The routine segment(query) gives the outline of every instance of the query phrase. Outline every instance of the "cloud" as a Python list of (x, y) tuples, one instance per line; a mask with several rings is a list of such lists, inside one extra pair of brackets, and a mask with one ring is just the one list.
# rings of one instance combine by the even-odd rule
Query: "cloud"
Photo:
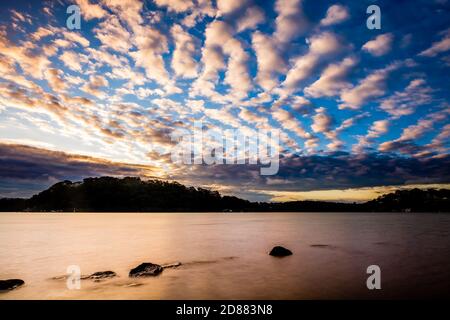
[(388, 130), (389, 125), (389, 121), (387, 120), (377, 120), (379, 121), (375, 121), (371, 127), (368, 133), (368, 137), (370, 138), (374, 138), (378, 137), (383, 134), (387, 132)]
[(87, 93), (91, 94), (97, 98), (101, 99), (105, 97), (105, 93), (101, 89), (107, 86), (108, 86), (108, 82), (106, 78), (100, 75), (91, 75), (89, 78), (89, 82), (84, 85), (81, 89)]
[(431, 149), (430, 150), (431, 153), (434, 149), (435, 150), (441, 154), (445, 154), (448, 153), (449, 149), (450, 133), (450, 124), (446, 124), (441, 130), (432, 140), (429, 144), (426, 145), (427, 149)]
[(252, 36), (252, 46), (255, 51), (257, 60), (257, 66), (258, 70), (256, 79), (259, 85), (266, 90), (270, 91), (279, 84), (276, 75), (276, 74), (285, 72), (287, 70), (286, 65), (276, 44), (272, 38), (258, 31), (255, 31)]
[(32, 21), (31, 16), (25, 13), (22, 13), (16, 10), (13, 9), (9, 12), (11, 12), (13, 21), (28, 22), (26, 23), (32, 24)]
[(193, 1), (189, 0), (155, 0), (155, 2), (158, 6), (162, 7), (166, 7), (170, 10), (178, 13), (187, 11), (193, 8), (195, 6), (194, 5)]
[(87, 48), (86, 51), (89, 55), (89, 60), (92, 61), (96, 61), (100, 64), (103, 65), (107, 65), (111, 67), (111, 69), (124, 67), (128, 64), (128, 60), (125, 57), (114, 54), (108, 52), (102, 48), (100, 50), (92, 48)]
[[(143, 2), (136, 0), (104, 0), (106, 5), (119, 16), (120, 20), (124, 22), (131, 29), (132, 43), (136, 46), (137, 50), (128, 52), (135, 62), (135, 66), (143, 68), (147, 77), (166, 87), (165, 90), (170, 91), (174, 88), (169, 79), (169, 74), (166, 69), (164, 60), (162, 55), (168, 51), (168, 42), (166, 36), (158, 29), (145, 24), (141, 13), (143, 6)], [(116, 23), (114, 31), (123, 33), (122, 28)]]
[(346, 119), (335, 129), (327, 132), (327, 138), (331, 140), (331, 141), (328, 145), (327, 143), (327, 147), (330, 151), (334, 151), (342, 149), (344, 145), (343, 141), (339, 138), (339, 135), (345, 130), (351, 127), (361, 119), (365, 118), (369, 116), (369, 112), (365, 112)]
[(64, 51), (59, 57), (60, 60), (70, 69), (74, 71), (80, 72), (82, 71), (82, 67), (80, 61), (80, 59), (77, 53), (70, 51)]
[(370, 148), (373, 141), (375, 139), (379, 137), (387, 132), (390, 124), (389, 120), (378, 120), (374, 122), (373, 123), (365, 136), (359, 136), (358, 139), (358, 143), (356, 144), (352, 147), (352, 151), (356, 153), (361, 153)]
[(175, 176), (174, 179), (181, 180), (185, 179), (196, 185), (200, 185), (205, 183), (225, 186), (233, 190), (233, 194), (241, 194), (245, 191), (248, 197), (255, 197), (255, 192), (262, 193), (275, 190), (279, 192), (292, 191), (328, 190), (333, 189), (340, 190), (350, 188), (361, 188), (381, 186), (397, 186), (415, 184), (446, 183), (450, 182), (450, 156), (446, 155), (439, 158), (423, 158), (419, 159), (384, 153), (369, 153), (361, 155), (354, 155), (343, 152), (337, 152), (327, 155), (295, 155), (283, 156), (280, 160), (280, 169), (276, 176), (265, 177), (255, 174), (260, 168), (255, 165), (246, 165), (234, 166), (224, 165), (202, 166), (193, 166), (190, 172), (185, 171), (186, 175)]
[(239, 117), (245, 121), (251, 126), (253, 127), (256, 122), (256, 127), (269, 128), (269, 120), (266, 116), (260, 115), (255, 112), (251, 112), (251, 111), (245, 108), (241, 108), (239, 113)]
[(253, 6), (248, 8), (247, 8), (244, 15), (237, 21), (237, 32), (241, 32), (248, 29), (254, 29), (257, 25), (265, 21), (265, 16), (263, 10), (261, 9), (257, 6)]
[(176, 74), (177, 75), (186, 78), (193, 78), (197, 76), (197, 63), (194, 58), (195, 50), (195, 42), (193, 37), (188, 33), (184, 31), (180, 25), (174, 25), (171, 29), (171, 33), (175, 41), (175, 49), (172, 56), (172, 67)]
[(446, 51), (450, 50), (450, 29), (447, 29), (447, 30), (443, 32), (444, 36), (440, 41), (436, 42), (433, 43), (431, 47), (419, 53), (419, 56), (432, 57), (434, 57), (439, 54)]
[(237, 10), (245, 5), (248, 1), (249, 0), (217, 0), (217, 7), (220, 13), (223, 14), (229, 14)]
[(386, 33), (388, 34), (383, 34), (378, 36), (373, 40), (369, 41), (363, 45), (362, 49), (377, 57), (384, 55), (390, 51), (394, 37), (391, 33)]
[(218, 121), (224, 124), (232, 127), (237, 128), (241, 127), (241, 123), (234, 115), (230, 113), (229, 109), (223, 108), (217, 109), (209, 108), (205, 108), (204, 111), (205, 115), (210, 118), (214, 120)]
[(330, 131), (331, 130), (331, 126), (333, 123), (333, 118), (326, 113), (326, 109), (323, 107), (322, 107), (315, 109), (316, 113), (312, 118), (313, 118), (313, 123), (311, 126), (312, 130), (317, 133), (326, 133)]
[[(157, 169), (149, 165), (139, 165), (114, 162), (98, 158), (49, 150), (40, 148), (21, 145), (0, 143), (0, 153), (2, 156), (0, 159), (0, 178), (3, 182), (0, 186), (0, 193), (2, 197), (6, 192), (6, 186), (10, 187), (16, 185), (21, 187), (21, 196), (30, 196), (37, 191), (41, 191), (52, 184), (65, 179), (80, 180), (87, 177), (102, 176), (107, 175), (120, 177), (127, 176), (140, 176), (151, 178), (157, 175)], [(26, 185), (32, 185), (31, 191), (26, 189)]]
[(379, 150), (385, 152), (395, 151), (406, 154), (411, 155), (421, 155), (429, 146), (422, 147), (417, 144), (416, 140), (422, 137), (425, 133), (430, 131), (434, 129), (436, 123), (444, 121), (449, 119), (450, 112), (450, 108), (447, 107), (440, 111), (430, 114), (424, 118), (420, 119), (416, 124), (409, 126), (403, 129), (401, 136), (397, 139), (390, 141), (383, 142), (379, 147)]
[(114, 12), (126, 23), (134, 30), (138, 26), (144, 22), (140, 13), (143, 7), (143, 2), (136, 0), (102, 0), (103, 4), (109, 8)]
[(182, 24), (188, 27), (193, 27), (197, 24), (196, 23), (202, 20), (207, 16), (212, 17), (216, 16), (216, 10), (213, 6), (211, 0), (196, 0), (195, 7), (189, 15), (185, 16), (186, 17), (182, 20)]
[(288, 72), (285, 79), (282, 84), (284, 88), (281, 94), (289, 94), (299, 89), (298, 87), (300, 83), (310, 77), (313, 73), (321, 60), (326, 57), (334, 55), (342, 51), (345, 47), (335, 34), (328, 32), (324, 32), (314, 36), (309, 41), (309, 49), (308, 53), (295, 59), (294, 65)]
[[(358, 7), (338, 4), (324, 6), (299, 0), (277, 0), (267, 3), (253, 1), (167, 0), (77, 0), (83, 15), (82, 29), (70, 31), (54, 15), (66, 9), (61, 1), (49, 3), (46, 13), (27, 6), (12, 12), (6, 3), (4, 27), (0, 27), (0, 133), (16, 141), (35, 144), (38, 138), (42, 146), (63, 150), (94, 150), (102, 157), (147, 163), (149, 154), (168, 155), (171, 147), (170, 133), (177, 128), (187, 128), (196, 120), (208, 121), (208, 128), (236, 127), (245, 131), (256, 128), (281, 130), (282, 157), (319, 155), (339, 160), (345, 156), (335, 150), (353, 150), (355, 157), (382, 150), (394, 158), (437, 158), (449, 154), (447, 120), (434, 120), (431, 115), (444, 108), (449, 95), (445, 83), (445, 67), (449, 60), (446, 42), (449, 30), (437, 34), (436, 39), (425, 41), (427, 34), (441, 28), (442, 11), (424, 21), (429, 28), (422, 28), (418, 25), (365, 39), (351, 30), (359, 18), (350, 16)], [(265, 185), (296, 184), (296, 180), (277, 176), (269, 182), (252, 174), (253, 178), (238, 186), (239, 190), (257, 188)], [(214, 172), (225, 175), (232, 171), (229, 184), (237, 177), (248, 177), (241, 167), (237, 169), (205, 169), (205, 178), (215, 180)], [(389, 4), (383, 12), (385, 18), (398, 28), (397, 8)], [(358, 121), (364, 118), (369, 125), (363, 133)], [(361, 50), (354, 51), (354, 45), (370, 40)], [(340, 166), (328, 172), (339, 177)], [(397, 60), (420, 53), (415, 59)], [(192, 177), (179, 175), (190, 184)], [(371, 54), (383, 54), (376, 59), (371, 58)], [(406, 18), (411, 18), (410, 12), (402, 12)], [(371, 170), (361, 165), (359, 171)], [(337, 25), (348, 19), (346, 26)], [(293, 163), (303, 161), (293, 157)], [(221, 176), (219, 183), (229, 178)], [(30, 15), (31, 10), (42, 14)], [(322, 184), (328, 182), (323, 174)]]
[(340, 64), (332, 64), (327, 67), (323, 72), (319, 79), (305, 89), (304, 92), (309, 96), (317, 98), (319, 97), (328, 96), (329, 97), (338, 95), (343, 89), (348, 89), (351, 85), (346, 79), (350, 71), (357, 63), (357, 59), (353, 57), (345, 58)]
[(302, 0), (276, 0), (275, 7), (275, 11), (279, 14), (275, 20), (276, 28), (274, 35), (273, 35), (276, 40), (280, 42), (285, 43), (305, 32), (308, 25), (307, 17), (303, 13), (302, 5)]
[(135, 65), (144, 68), (147, 77), (154, 80), (159, 83), (165, 85), (169, 82), (169, 75), (165, 67), (164, 58), (163, 60), (162, 54), (168, 50), (167, 38), (157, 30), (153, 28), (139, 25), (135, 27), (136, 29), (134, 36), (134, 41), (139, 50), (128, 53), (135, 61)]
[(63, 31), (63, 35), (68, 41), (77, 43), (84, 47), (88, 47), (90, 44), (89, 40), (88, 40), (84, 37), (78, 33), (74, 31)]
[(0, 71), (3, 79), (11, 82), (20, 87), (24, 87), (28, 89), (32, 89), (36, 90), (38, 87), (34, 82), (29, 80), (25, 77), (17, 72), (15, 65), (15, 61), (9, 58), (4, 56), (0, 56)]
[(86, 20), (97, 19), (101, 19), (107, 16), (107, 12), (100, 6), (102, 5), (90, 3), (90, 1), (88, 0), (75, 0), (76, 3), (80, 8), (81, 13)]
[(405, 116), (414, 113), (417, 107), (426, 105), (432, 102), (433, 98), (431, 94), (433, 91), (430, 87), (426, 86), (426, 83), (424, 79), (413, 79), (403, 91), (398, 91), (381, 102), (380, 107), (383, 110), (395, 117)]
[[(200, 95), (214, 99), (221, 98), (219, 94), (215, 91), (215, 83), (217, 80), (219, 71), (227, 67), (224, 82), (231, 87), (229, 91), (231, 99), (241, 99), (247, 96), (247, 94), (251, 87), (251, 81), (248, 73), (247, 62), (249, 58), (247, 53), (243, 49), (241, 42), (233, 37), (233, 30), (228, 24), (222, 21), (215, 20), (208, 25), (205, 32), (206, 37), (204, 46), (202, 50), (202, 59), (203, 69), (200, 75), (191, 87), (191, 96)], [(227, 65), (225, 65), (225, 55), (229, 57)]]
[(332, 6), (328, 8), (327, 12), (326, 17), (321, 20), (320, 24), (324, 26), (328, 26), (340, 23), (350, 18), (350, 15), (347, 7), (340, 5), (332, 5)]
[(64, 81), (63, 76), (63, 72), (57, 69), (51, 68), (45, 72), (45, 76), (50, 86), (54, 92), (62, 92), (66, 90), (67, 88), (67, 83)]
[(292, 132), (301, 138), (305, 140), (305, 150), (310, 151), (317, 146), (317, 138), (310, 133), (306, 131), (303, 127), (302, 123), (290, 112), (289, 112), (284, 109), (277, 107), (271, 109), (271, 114), (272, 118), (278, 122), (281, 126), (283, 130), (287, 130)]
[(42, 49), (38, 50), (32, 50), (24, 44), (17, 46), (11, 42), (9, 40), (6, 36), (6, 32), (0, 29), (0, 51), (2, 55), (14, 61), (20, 65), (24, 73), (28, 74), (37, 79), (42, 79), (44, 75), (44, 71), (48, 68), (51, 63), (48, 59), (48, 57), (43, 54)]
[(45, 27), (39, 27), (36, 31), (31, 34), (31, 38), (36, 41), (38, 41), (49, 36), (51, 36), (55, 35), (55, 31)]
[(131, 36), (129, 32), (124, 28), (119, 20), (116, 16), (110, 16), (108, 19), (98, 24), (98, 27), (94, 28), (94, 32), (96, 37), (100, 40), (103, 45), (121, 53), (127, 53), (132, 46), (131, 41)]
[(348, 89), (343, 90), (341, 94), (341, 99), (342, 103), (338, 106), (342, 109), (358, 109), (368, 101), (371, 99), (383, 96), (386, 91), (386, 81), (391, 71), (396, 70), (400, 64), (394, 63), (385, 68), (377, 70), (370, 74), (365, 78), (358, 83), (358, 85)]

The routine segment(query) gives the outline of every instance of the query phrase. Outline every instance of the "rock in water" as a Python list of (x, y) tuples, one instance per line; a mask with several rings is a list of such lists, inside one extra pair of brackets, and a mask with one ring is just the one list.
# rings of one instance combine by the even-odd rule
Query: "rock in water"
[(285, 248), (281, 246), (276, 246), (274, 247), (273, 247), (269, 254), (269, 255), (278, 257), (282, 257), (292, 255), (292, 252), (288, 249)]
[(112, 271), (102, 271), (100, 272), (96, 272), (92, 274), (88, 277), (88, 279), (97, 280), (109, 278), (115, 277), (116, 275), (116, 273)]
[(4, 291), (5, 290), (12, 290), (24, 284), (24, 281), (20, 279), (9, 279), (7, 280), (0, 280), (0, 290)]
[(151, 276), (155, 276), (159, 274), (163, 271), (163, 268), (159, 265), (151, 263), (143, 263), (138, 266), (130, 270), (129, 275), (129, 277), (140, 277)]
[(163, 269), (170, 268), (176, 268), (182, 265), (182, 263), (180, 262), (174, 262), (176, 263), (172, 263), (163, 265), (162, 266)]

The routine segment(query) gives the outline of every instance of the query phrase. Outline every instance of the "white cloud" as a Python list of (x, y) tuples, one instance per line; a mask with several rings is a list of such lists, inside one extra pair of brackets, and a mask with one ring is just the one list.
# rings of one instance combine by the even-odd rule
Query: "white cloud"
[(426, 83), (424, 79), (413, 79), (403, 91), (399, 91), (390, 96), (382, 101), (380, 105), (380, 108), (395, 117), (398, 117), (411, 114), (415, 111), (417, 107), (428, 104), (433, 100), (431, 93), (433, 91), (430, 87), (426, 86)]
[(216, 16), (216, 10), (213, 6), (211, 0), (196, 0), (195, 10), (194, 8), (191, 13), (188, 15), (182, 20), (182, 24), (188, 27), (194, 27), (196, 23), (200, 21), (206, 16), (212, 17)]
[(308, 53), (303, 56), (298, 57), (295, 61), (294, 65), (288, 72), (282, 86), (285, 88), (281, 90), (281, 94), (289, 94), (297, 90), (300, 83), (310, 77), (323, 57), (333, 55), (343, 50), (344, 46), (338, 38), (332, 33), (328, 32), (324, 32), (320, 34), (312, 37), (309, 41), (310, 44)]
[(332, 5), (332, 6), (328, 8), (327, 12), (326, 17), (321, 20), (320, 24), (324, 26), (328, 26), (340, 23), (350, 18), (350, 15), (347, 8), (345, 6), (339, 5)]
[(431, 47), (419, 53), (420, 56), (433, 57), (439, 54), (440, 53), (450, 50), (450, 29), (447, 29), (444, 33), (444, 37), (440, 41), (436, 42), (433, 43)]
[(388, 33), (387, 34), (383, 34), (378, 36), (373, 40), (369, 41), (363, 45), (362, 49), (368, 52), (374, 56), (380, 56), (384, 55), (390, 51), (394, 37), (392, 34)]
[(62, 92), (66, 90), (67, 88), (67, 84), (63, 78), (63, 72), (60, 70), (52, 68), (51, 68), (45, 71), (45, 77), (47, 80), (50, 86), (54, 92)]
[(172, 59), (172, 69), (175, 71), (176, 75), (186, 78), (193, 78), (197, 76), (197, 63), (194, 58), (195, 50), (195, 43), (193, 37), (189, 33), (185, 32), (181, 26), (175, 24), (171, 29), (171, 33), (175, 41), (175, 48), (173, 52)]
[(255, 31), (252, 36), (252, 46), (256, 53), (258, 73), (256, 79), (259, 85), (264, 89), (269, 91), (278, 85), (277, 73), (282, 73), (286, 71), (286, 65), (276, 44), (272, 38), (258, 31)]
[(86, 20), (97, 19), (101, 19), (105, 17), (108, 13), (98, 4), (93, 4), (88, 0), (75, 0), (76, 3), (80, 8), (81, 13)]
[(388, 120), (378, 120), (374, 122), (373, 123), (365, 136), (359, 136), (358, 139), (358, 143), (353, 146), (352, 149), (355, 153), (360, 153), (364, 150), (368, 148), (369, 148), (373, 141), (375, 139), (379, 137), (387, 132), (390, 124)]
[(312, 84), (304, 90), (307, 95), (315, 98), (325, 96), (335, 96), (339, 94), (342, 90), (350, 87), (351, 85), (346, 78), (351, 69), (356, 65), (357, 59), (353, 57), (345, 58), (340, 64), (332, 64), (327, 67), (323, 72), (319, 79)]
[(90, 44), (89, 40), (88, 40), (80, 34), (74, 31), (64, 31), (63, 34), (65, 38), (69, 41), (75, 42), (78, 43), (84, 47), (88, 47)]
[(102, 22), (98, 24), (98, 27), (94, 29), (95, 36), (100, 40), (102, 44), (118, 52), (127, 53), (132, 46), (131, 41), (131, 36), (129, 32), (124, 28), (119, 20), (116, 16), (110, 16), (107, 20)]
[(247, 0), (217, 0), (217, 7), (220, 13), (223, 14), (227, 14), (231, 13), (244, 6), (249, 1)]
[(189, 10), (193, 8), (195, 6), (194, 5), (193, 1), (189, 0), (154, 0), (157, 5), (161, 7), (168, 7), (168, 9), (177, 12), (184, 12)]
[(134, 41), (139, 50), (128, 53), (135, 59), (136, 66), (139, 66), (144, 68), (147, 77), (154, 80), (159, 83), (164, 85), (169, 82), (169, 75), (166, 69), (162, 54), (168, 51), (167, 38), (156, 29), (146, 26), (136, 26), (135, 28)]
[(281, 125), (283, 129), (285, 129), (294, 133), (299, 137), (305, 140), (305, 146), (307, 150), (311, 150), (317, 146), (317, 138), (303, 128), (302, 123), (291, 113), (281, 108), (272, 107), (271, 112), (272, 118), (277, 121)]
[[(240, 41), (234, 38), (231, 27), (227, 23), (217, 20), (210, 23), (205, 32), (206, 37), (204, 46), (202, 50), (202, 59), (203, 69), (201, 74), (196, 80), (192, 86), (190, 96), (201, 95), (220, 100), (224, 98), (215, 91), (215, 83), (218, 78), (218, 71), (227, 67), (224, 81), (231, 87), (229, 91), (231, 99), (240, 99), (246, 96), (251, 87), (251, 81), (249, 76), (247, 67), (248, 55), (244, 50)], [(225, 55), (229, 57), (227, 65), (225, 65)]]
[(275, 10), (278, 14), (278, 15), (275, 21), (276, 29), (274, 34), (274, 38), (278, 41), (283, 43), (287, 42), (296, 37), (304, 33), (308, 25), (308, 21), (303, 13), (302, 5), (302, 0), (277, 0), (275, 4)]
[(352, 88), (344, 90), (341, 94), (341, 98), (342, 104), (339, 105), (339, 108), (344, 109), (358, 109), (364, 104), (370, 100), (370, 99), (380, 97), (384, 95), (386, 91), (386, 85), (385, 83), (391, 71), (397, 68), (400, 64), (394, 63), (383, 69), (377, 70), (367, 76), (367, 77), (360, 81), (358, 85)]
[(80, 59), (77, 53), (70, 51), (64, 51), (59, 57), (60, 60), (70, 69), (74, 71), (80, 72), (82, 69), (80, 61)]
[(105, 94), (101, 89), (105, 87), (109, 84), (106, 78), (100, 75), (91, 75), (89, 78), (89, 82), (84, 85), (81, 89), (87, 93), (88, 93), (100, 99), (105, 98)]
[(429, 153), (428, 147), (432, 149), (437, 147), (440, 148), (443, 146), (439, 144), (439, 139), (448, 136), (448, 132), (444, 129), (441, 136), (436, 137), (438, 140), (433, 141), (424, 147), (419, 147), (414, 141), (420, 138), (426, 133), (434, 129), (438, 122), (448, 121), (450, 113), (450, 108), (446, 107), (446, 108), (428, 115), (424, 118), (418, 120), (416, 124), (407, 127), (403, 129), (401, 136), (397, 139), (390, 141), (383, 142), (379, 147), (379, 150), (384, 152), (391, 151), (397, 151), (406, 154), (412, 154), (418, 156)]
[(326, 109), (323, 107), (321, 107), (316, 109), (316, 113), (313, 117), (313, 123), (311, 126), (312, 130), (317, 133), (319, 132), (321, 133), (325, 133), (330, 131), (332, 123), (333, 123), (333, 118), (326, 113)]
[(237, 25), (237, 32), (241, 32), (248, 29), (253, 29), (259, 24), (263, 22), (265, 18), (264, 13), (260, 8), (256, 6), (252, 6), (252, 7), (247, 8), (244, 15), (238, 20)]

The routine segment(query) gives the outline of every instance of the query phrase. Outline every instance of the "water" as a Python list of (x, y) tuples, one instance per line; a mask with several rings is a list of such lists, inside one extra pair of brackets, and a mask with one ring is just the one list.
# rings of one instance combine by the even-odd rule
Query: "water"
[[(1, 213), (0, 218), (0, 279), (22, 278), (26, 285), (8, 293), (0, 293), (0, 299), (297, 299), (394, 298), (432, 297), (448, 295), (450, 255), (450, 215), (439, 214), (320, 213), (83, 213)], [(69, 265), (79, 265), (83, 274), (111, 270), (117, 273), (118, 277), (100, 282), (81, 280), (81, 290), (68, 290), (65, 280), (51, 279), (65, 274)], [(158, 277), (139, 279), (128, 278), (128, 271), (144, 261), (162, 264), (180, 261), (182, 265), (175, 269), (167, 269)], [(366, 267), (374, 264), (381, 267), (381, 290), (368, 290), (366, 286)], [(270, 257), (267, 253), (275, 245), (282, 245), (295, 252), (292, 256), (281, 258)]]

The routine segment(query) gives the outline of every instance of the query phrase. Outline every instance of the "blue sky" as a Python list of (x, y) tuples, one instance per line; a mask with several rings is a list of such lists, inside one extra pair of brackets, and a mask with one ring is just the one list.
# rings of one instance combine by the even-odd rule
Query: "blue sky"
[[(449, 133), (450, 2), (446, 1), (328, 1), (292, 0), (258, 1), (158, 0), (152, 1), (81, 0), (77, 1), (2, 1), (0, 15), (0, 166), (0, 196), (27, 196), (61, 179), (78, 179), (99, 175), (134, 175), (176, 180), (186, 184), (209, 187), (255, 200), (282, 200), (312, 198), (332, 200), (360, 200), (396, 187), (445, 184), (449, 182)], [(171, 133), (178, 128), (190, 128), (197, 119), (216, 128), (280, 130), (282, 143), (281, 165), (278, 175), (273, 177), (256, 176), (253, 166), (180, 166), (170, 162)], [(366, 26), (367, 6), (377, 4), (381, 11), (381, 30), (369, 30)], [(81, 30), (66, 28), (67, 7), (76, 3), (81, 10)]]

